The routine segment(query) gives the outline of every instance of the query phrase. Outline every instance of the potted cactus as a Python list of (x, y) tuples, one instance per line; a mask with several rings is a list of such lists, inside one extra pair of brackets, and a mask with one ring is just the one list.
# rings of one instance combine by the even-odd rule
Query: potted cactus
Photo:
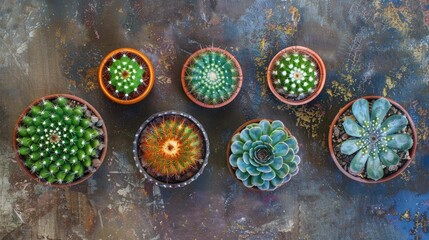
[(290, 134), (289, 130), (284, 125), (281, 121), (277, 120), (273, 121), (264, 119), (254, 119), (243, 124), (236, 130), (228, 145), (227, 152), (227, 164), (230, 171), (245, 187), (252, 189), (257, 189), (265, 191), (273, 191), (290, 180), (292, 176), (296, 175), (299, 170), (300, 157), (297, 155), (299, 148), (296, 138)]
[(226, 105), (232, 101), (238, 94), (241, 88), (242, 82), (242, 70), (237, 60), (228, 52), (219, 48), (212, 47), (202, 49), (194, 53), (188, 58), (183, 67), (181, 76), (182, 86), (186, 95), (195, 103), (203, 107), (210, 108), (218, 108)]
[(203, 171), (208, 162), (209, 150), (209, 141), (206, 133), (203, 127), (196, 119), (189, 115), (181, 112), (171, 111), (158, 113), (153, 115), (142, 124), (135, 136), (133, 153), (136, 164), (139, 170), (147, 180), (163, 187), (171, 188), (182, 187), (194, 181)]
[(287, 104), (294, 105), (300, 105), (308, 103), (318, 96), (324, 87), (326, 76), (326, 71), (324, 63), (318, 54), (308, 48), (300, 46), (292, 46), (284, 49), (277, 53), (270, 63), (267, 72), (267, 80), (269, 88), (274, 95), (281, 101)]
[(155, 79), (153, 66), (148, 57), (139, 51), (131, 48), (120, 48), (109, 53), (102, 61), (99, 67), (98, 74), (98, 78), (100, 86), (104, 94), (111, 100), (120, 104), (134, 104), (144, 99), (152, 89)]
[(53, 94), (36, 100), (27, 107), (19, 117), (13, 135), (13, 145), (17, 161), (23, 170), (32, 178), (41, 183), (53, 186), (64, 187), (74, 185), (82, 182), (89, 178), (96, 171), (103, 161), (106, 153), (107, 137), (107, 131), (102, 119), (98, 112), (87, 102), (82, 99), (72, 95), (64, 94)]
[(416, 153), (417, 141), (417, 136), (413, 121), (405, 109), (393, 100), (378, 96), (366, 96), (348, 103), (345, 107), (341, 109), (334, 119), (330, 127), (329, 134), (329, 148), (333, 159), (338, 168), (347, 176), (354, 180), (365, 183), (378, 183), (390, 180), (398, 176), (410, 164)]

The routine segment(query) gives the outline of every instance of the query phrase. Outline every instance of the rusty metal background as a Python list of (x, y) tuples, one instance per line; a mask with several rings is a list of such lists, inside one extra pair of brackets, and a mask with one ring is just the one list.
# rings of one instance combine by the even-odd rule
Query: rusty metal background
[[(0, 2), (0, 168), (0, 238), (9, 239), (272, 239), (429, 239), (429, 96), (429, 0), (395, 0), (353, 1), (331, 0), (314, 1), (290, 0), (270, 1), (258, 0), (132, 1), (26, 1), (4, 0)], [(23, 174), (14, 160), (11, 142), (13, 125), (21, 110), (34, 99), (52, 93), (72, 93), (89, 101), (105, 119), (110, 137), (108, 154), (104, 164), (89, 181), (66, 190), (37, 185)], [(328, 126), (338, 110), (349, 101), (362, 95), (385, 95), (399, 102), (409, 111), (418, 128), (419, 147), (416, 159), (400, 177), (388, 183), (369, 186), (351, 181), (340, 173), (331, 160), (327, 148)], [(133, 163), (132, 154), (133, 137), (141, 123), (153, 113), (166, 110), (181, 110), (196, 117), (208, 132), (211, 144), (211, 157), (203, 175), (190, 185), (180, 189), (160, 189), (144, 182)], [(299, 140), (302, 160), (300, 173), (285, 186), (272, 193), (247, 191), (233, 179), (226, 167), (225, 149), (230, 136), (243, 121), (259, 117), (281, 119)], [(244, 80), (242, 91), (232, 103), (222, 109), (202, 109), (187, 99), (181, 87), (180, 76), (182, 65), (191, 53), (203, 47), (212, 45), (224, 48), (235, 56), (243, 68)], [(281, 49), (292, 45), (304, 45), (316, 51), (324, 59), (327, 70), (327, 82), (324, 90), (312, 103), (299, 107), (291, 107), (281, 103), (269, 92), (265, 80), (266, 69), (272, 57)], [(148, 55), (155, 65), (156, 83), (146, 100), (132, 106), (121, 106), (109, 101), (97, 86), (97, 66), (106, 53), (120, 47), (134, 47)]]

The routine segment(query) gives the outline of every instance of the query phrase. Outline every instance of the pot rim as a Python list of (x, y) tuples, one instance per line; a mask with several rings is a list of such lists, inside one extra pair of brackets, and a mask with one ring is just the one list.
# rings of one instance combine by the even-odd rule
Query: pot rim
[[(308, 103), (317, 97), (322, 91), (325, 84), (326, 78), (326, 70), (325, 65), (321, 57), (314, 51), (306, 47), (302, 46), (291, 46), (281, 50), (274, 56), (269, 65), (267, 71), (267, 82), (270, 90), (275, 96), (278, 99), (284, 103), (291, 105), (302, 105)], [(316, 64), (319, 70), (319, 79), (317, 87), (315, 91), (311, 94), (303, 99), (299, 100), (288, 99), (279, 94), (276, 90), (273, 84), (272, 77), (271, 77), (273, 69), (278, 58), (284, 54), (290, 52), (299, 52), (309, 56)]]
[[(231, 154), (231, 150), (232, 140), (233, 136), (242, 131), (244, 128), (253, 123), (258, 123), (263, 120), (266, 120), (272, 123), (273, 119), (267, 118), (256, 118), (245, 122), (238, 127), (234, 132), (229, 140), (226, 151), (226, 159), (227, 167), (229, 171), (232, 175), (234, 179), (240, 183), (242, 185), (244, 185), (243, 182), (236, 177), (235, 173), (236, 167), (235, 169), (230, 165), (229, 161), (229, 157)], [(262, 190), (254, 186), (251, 188), (245, 187), (245, 189), (248, 189), (252, 191), (263, 192), (268, 192), (276, 190), (281, 187), (285, 185), (286, 183), (290, 181), (291, 177), (289, 180), (284, 182), (276, 188), (271, 190)], [(284, 128), (289, 135), (289, 136), (293, 136), (288, 128), (285, 126)], [(296, 173), (296, 175), (299, 171), (299, 166)]]
[[(186, 61), (183, 65), (181, 75), (181, 79), (182, 87), (187, 97), (193, 102), (202, 107), (209, 108), (219, 108), (224, 106), (230, 103), (236, 98), (242, 87), (243, 77), (241, 66), (237, 60), (232, 54), (225, 50), (217, 47), (206, 47), (208, 48), (203, 48), (193, 53)], [(219, 52), (224, 54), (233, 61), (237, 69), (238, 73), (238, 84), (237, 88), (228, 100), (218, 104), (208, 104), (196, 99), (194, 95), (189, 91), (186, 85), (186, 70), (192, 60), (198, 55), (206, 51), (214, 51)]]
[[(200, 122), (192, 116), (186, 113), (179, 111), (170, 110), (156, 113), (152, 115), (146, 120), (142, 123), (134, 137), (133, 146), (133, 156), (136, 166), (145, 179), (161, 187), (168, 188), (176, 188), (185, 186), (196, 180), (199, 176), (203, 173), (204, 169), (208, 163), (208, 159), (210, 154), (210, 145), (207, 133)], [(140, 161), (138, 151), (139, 153), (139, 145), (141, 134), (146, 127), (156, 118), (161, 117), (167, 115), (178, 115), (182, 117), (186, 118), (192, 122), (198, 127), (202, 134), (204, 139), (205, 151), (204, 161), (197, 173), (196, 173), (190, 178), (182, 182), (174, 183), (169, 183), (161, 181), (149, 175), (143, 167)]]
[[(15, 158), (23, 171), (30, 177), (37, 182), (47, 186), (57, 187), (61, 188), (65, 188), (79, 184), (83, 182), (92, 177), (95, 172), (99, 169), (104, 161), (106, 155), (108, 143), (107, 129), (105, 123), (103, 119), (97, 110), (89, 103), (83, 99), (74, 95), (58, 93), (59, 94), (50, 94), (39, 98), (31, 102), (22, 112), (17, 119), (13, 133), (12, 139), (13, 143), (13, 147), (15, 154)], [(21, 122), (23, 117), (30, 111), (31, 107), (39, 103), (44, 100), (51, 99), (55, 99), (59, 97), (64, 97), (70, 100), (76, 101), (88, 107), (98, 119), (103, 121), (103, 125), (101, 127), (104, 133), (103, 143), (105, 146), (102, 150), (99, 159), (101, 163), (93, 172), (90, 172), (81, 177), (77, 180), (70, 183), (49, 183), (40, 179), (27, 168), (24, 164), (18, 152), (18, 145), (16, 141), (18, 133), (17, 132), (18, 127)]]
[[(107, 96), (110, 100), (119, 104), (127, 105), (132, 104), (139, 102), (145, 98), (150, 92), (153, 87), (155, 78), (153, 65), (149, 58), (144, 54), (136, 49), (130, 48), (118, 48), (108, 53), (103, 59), (99, 66), (98, 71), (98, 81), (101, 89), (105, 96)], [(122, 52), (129, 52), (134, 54), (138, 56), (143, 59), (148, 68), (149, 72), (149, 80), (148, 85), (144, 91), (144, 92), (140, 94), (137, 98), (134, 98), (129, 100), (125, 100), (121, 99), (110, 93), (110, 92), (105, 85), (103, 79), (103, 69), (109, 59), (113, 56)]]
[[(417, 147), (417, 134), (415, 126), (413, 121), (411, 117), (407, 111), (398, 103), (390, 98), (381, 96), (374, 95), (362, 96), (364, 97), (357, 98), (349, 102), (343, 107), (340, 109), (330, 125), (328, 136), (328, 145), (331, 157), (337, 167), (346, 176), (351, 179), (362, 183), (373, 184), (386, 182), (395, 178), (399, 176), (410, 164), (413, 160), (415, 156)], [(410, 151), (410, 159), (406, 162), (394, 173), (377, 181), (359, 177), (351, 174), (342, 168), (342, 167), (339, 163), (334, 151), (334, 148), (332, 140), (333, 138), (333, 130), (336, 123), (338, 122), (340, 117), (346, 110), (350, 108), (355, 101), (359, 99), (374, 100), (378, 99), (383, 98), (387, 99), (390, 103), (398, 109), (406, 116), (413, 134), (413, 146)]]

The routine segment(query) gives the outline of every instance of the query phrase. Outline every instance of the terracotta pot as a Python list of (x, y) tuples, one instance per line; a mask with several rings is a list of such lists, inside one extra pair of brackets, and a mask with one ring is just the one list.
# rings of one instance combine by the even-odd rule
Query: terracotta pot
[[(106, 96), (111, 100), (117, 103), (122, 104), (134, 104), (144, 99), (150, 92), (154, 84), (155, 77), (154, 73), (154, 69), (152, 64), (148, 57), (139, 51), (135, 49), (129, 48), (120, 48), (115, 50), (114, 50), (105, 56), (100, 65), (98, 71), (98, 79), (101, 89)], [(114, 56), (121, 53), (130, 53), (136, 56), (141, 59), (144, 64), (146, 64), (148, 72), (148, 82), (146, 87), (141, 94), (134, 98), (129, 99), (129, 100), (121, 98), (112, 93), (106, 85), (105, 81), (107, 81), (104, 76), (108, 66), (105, 64), (109, 64), (109, 60)]]
[[(19, 165), (24, 172), (31, 178), (39, 183), (50, 186), (64, 188), (79, 184), (90, 178), (96, 171), (88, 171), (85, 175), (74, 181), (70, 183), (49, 183), (45, 181), (40, 179), (25, 166), (23, 160), (21, 156), (18, 152), (18, 144), (16, 140), (18, 136), (18, 132), (17, 131), (22, 119), (30, 110), (32, 106), (39, 103), (44, 100), (56, 99), (61, 96), (68, 99), (73, 100), (82, 104), (88, 107), (88, 108), (98, 119), (103, 121), (101, 116), (93, 106), (84, 100), (76, 96), (67, 94), (54, 94), (45, 96), (34, 101), (29, 105), (25, 109), (20, 115), (16, 122), (15, 127), (13, 133), (13, 148), (15, 153), (15, 157)], [(99, 157), (100, 165), (103, 163), (106, 153), (108, 140), (107, 133), (107, 129), (104, 123), (101, 127), (104, 133), (103, 144), (105, 145), (101, 152)], [(94, 168), (97, 170), (100, 166)]]
[[(323, 88), (325, 83), (326, 77), (326, 69), (323, 61), (317, 53), (310, 49), (302, 46), (292, 46), (284, 49), (277, 53), (271, 61), (268, 67), (267, 76), (267, 80), (269, 88), (274, 95), (281, 101), (287, 104), (292, 105), (302, 105), (307, 103), (313, 100), (319, 95)], [(291, 98), (286, 98), (278, 93), (276, 90), (271, 76), (277, 60), (279, 58), (286, 53), (291, 53), (293, 52), (298, 52), (306, 55), (310, 57), (316, 65), (319, 72), (319, 79), (317, 87), (314, 92), (307, 96), (303, 99), (299, 100), (295, 100)]]
[[(167, 111), (163, 112), (157, 113), (149, 117), (139, 128), (135, 136), (133, 144), (133, 153), (136, 166), (147, 181), (151, 182), (161, 187), (170, 188), (176, 188), (185, 186), (189, 184), (195, 180), (203, 173), (204, 169), (208, 163), (208, 158), (210, 154), (210, 150), (209, 141), (207, 134), (200, 122), (190, 115), (182, 112), (176, 111)], [(142, 153), (140, 149), (141, 135), (145, 128), (151, 124), (155, 119), (169, 115), (178, 116), (189, 120), (199, 129), (203, 139), (204, 143), (204, 158), (200, 168), (193, 176), (186, 180), (181, 182), (173, 183), (165, 182), (158, 179), (150, 175), (147, 171), (143, 166), (141, 162), (141, 157)]]
[[(243, 184), (243, 182), (236, 177), (235, 170), (238, 168), (233, 168), (230, 164), (229, 162), (229, 158), (231, 154), (232, 137), (243, 130), (244, 128), (250, 124), (254, 123), (258, 123), (265, 118), (257, 118), (248, 121), (239, 126), (233, 134), (228, 143), (226, 153), (226, 161), (229, 172), (231, 173), (235, 180), (241, 184)], [(253, 190), (253, 191), (266, 192), (254, 186), (255, 187), (250, 188), (246, 187), (246, 189)], [(285, 131), (287, 132), (289, 136), (293, 136), (290, 131), (290, 130), (285, 127)], [(284, 184), (288, 182), (288, 180), (281, 185), (276, 188), (277, 189), (284, 185)], [(271, 123), (274, 120), (270, 119), (266, 119), (265, 120), (267, 120)]]
[(417, 143), (417, 134), (414, 123), (412, 119), (406, 110), (399, 104), (393, 100), (385, 97), (384, 98), (388, 100), (391, 104), (402, 112), (407, 118), (410, 127), (413, 133), (412, 140), (413, 138), (413, 146), (410, 150), (410, 159), (403, 165), (394, 173), (385, 177), (384, 177), (379, 180), (375, 181), (371, 179), (365, 179), (358, 176), (354, 176), (345, 170), (343, 168), (340, 164), (335, 154), (333, 143), (333, 133), (334, 127), (343, 113), (348, 109), (351, 108), (352, 104), (357, 100), (362, 98), (369, 100), (375, 100), (381, 98), (381, 96), (365, 96), (354, 100), (350, 102), (340, 109), (338, 113), (335, 117), (330, 126), (328, 137), (328, 144), (330, 152), (332, 159), (340, 171), (345, 175), (351, 179), (363, 183), (367, 183), (371, 184), (378, 183), (382, 183), (393, 179), (400, 175), (409, 165), (414, 158), (416, 153)]
[[(238, 94), (241, 88), (243, 76), (241, 67), (239, 63), (234, 56), (227, 51), (226, 50), (214, 47), (210, 47), (208, 48), (204, 48), (197, 51), (192, 54), (187, 60), (184, 64), (181, 74), (181, 80), (183, 89), (187, 97), (193, 102), (200, 106), (207, 108), (219, 108), (224, 106), (228, 104), (234, 100)], [(223, 102), (218, 104), (208, 104), (203, 102), (199, 100), (191, 93), (187, 87), (186, 82), (186, 70), (189, 66), (192, 60), (193, 59), (200, 54), (207, 51), (214, 51), (222, 53), (232, 60), (237, 69), (238, 73), (238, 78), (239, 80), (237, 88), (230, 98)]]

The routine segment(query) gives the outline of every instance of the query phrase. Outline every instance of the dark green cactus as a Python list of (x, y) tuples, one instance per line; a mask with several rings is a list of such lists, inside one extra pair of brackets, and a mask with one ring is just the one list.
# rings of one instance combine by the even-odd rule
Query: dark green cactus
[(409, 124), (405, 115), (392, 115), (386, 118), (385, 117), (391, 107), (391, 103), (386, 98), (381, 98), (373, 102), (372, 108), (370, 114), (369, 104), (366, 99), (360, 99), (354, 102), (352, 106), (352, 112), (356, 122), (350, 117), (345, 120), (343, 124), (346, 133), (354, 139), (344, 141), (341, 145), (341, 153), (348, 155), (356, 153), (350, 164), (349, 171), (352, 175), (357, 175), (365, 170), (368, 178), (375, 180), (381, 179), (384, 175), (383, 168), (391, 166), (395, 166), (399, 163), (400, 159), (397, 153), (403, 151), (410, 149), (413, 145), (413, 139), (408, 133), (399, 133)]
[(319, 78), (317, 69), (315, 64), (310, 57), (301, 53), (296, 52), (292, 53), (287, 53), (283, 55), (275, 62), (275, 66), (272, 72), (272, 76), (274, 85), (277, 92), (282, 95), (286, 97), (296, 97), (301, 99), (304, 98), (310, 94), (313, 93), (317, 86)]
[(17, 130), (17, 134), (18, 152), (23, 160), (25, 165), (36, 175), (49, 183), (70, 183), (83, 176), (84, 174), (92, 164), (92, 159), (97, 157), (97, 152), (100, 146), (99, 131), (90, 118), (85, 115), (85, 109), (80, 105), (70, 101), (64, 97), (59, 97), (53, 100), (45, 100), (32, 106), (29, 112), (23, 118)]
[(238, 88), (240, 79), (239, 72), (233, 60), (225, 54), (221, 52), (213, 50), (208, 50), (196, 55), (191, 61), (186, 71), (186, 85), (192, 95), (198, 100), (206, 104), (215, 105), (226, 101), (231, 98)]
[(113, 63), (111, 65), (108, 69), (110, 76), (109, 84), (111, 84), (115, 89), (115, 93), (124, 93), (127, 98), (131, 92), (138, 92), (138, 87), (140, 84), (144, 84), (143, 75), (145, 71), (143, 67), (139, 65), (135, 58), (131, 59), (125, 54), (119, 59), (113, 59)]
[(299, 149), (297, 141), (295, 137), (289, 135), (285, 130), (283, 123), (277, 120), (271, 123), (267, 120), (263, 120), (258, 123), (254, 123), (247, 126), (241, 132), (234, 135), (232, 139), (231, 152), (229, 159), (229, 163), (235, 170), (235, 174), (238, 179), (242, 181), (245, 186), (250, 188), (255, 187), (261, 190), (265, 190), (272, 191), (291, 179), (299, 170), (298, 165), (300, 162), (300, 157), (296, 155)]

